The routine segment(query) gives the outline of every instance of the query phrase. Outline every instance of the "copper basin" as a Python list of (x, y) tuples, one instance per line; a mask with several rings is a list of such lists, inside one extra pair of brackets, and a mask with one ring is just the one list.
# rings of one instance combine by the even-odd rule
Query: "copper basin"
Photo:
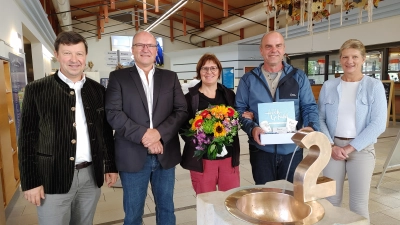
[(320, 204), (315, 201), (305, 203), (297, 200), (293, 197), (293, 192), (289, 191), (283, 191), (282, 189), (266, 188), (251, 188), (238, 191), (232, 194), (226, 198), (225, 203), (227, 210), (236, 217), (245, 221), (255, 224), (267, 224), (274, 225), (283, 224), (287, 225), (292, 224), (312, 224), (318, 222), (324, 216), (324, 209)]

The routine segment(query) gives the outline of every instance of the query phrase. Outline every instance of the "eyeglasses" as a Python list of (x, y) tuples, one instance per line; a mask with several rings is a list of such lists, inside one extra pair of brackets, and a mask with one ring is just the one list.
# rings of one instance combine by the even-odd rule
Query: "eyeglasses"
[(150, 44), (136, 43), (138, 44), (134, 44), (132, 45), (141, 49), (144, 49), (146, 47), (150, 49), (151, 48), (156, 48), (157, 46), (158, 45)]
[(202, 72), (206, 72), (210, 71), (214, 73), (215, 72), (217, 72), (218, 68), (219, 67), (213, 66), (211, 67), (201, 67), (201, 70)]

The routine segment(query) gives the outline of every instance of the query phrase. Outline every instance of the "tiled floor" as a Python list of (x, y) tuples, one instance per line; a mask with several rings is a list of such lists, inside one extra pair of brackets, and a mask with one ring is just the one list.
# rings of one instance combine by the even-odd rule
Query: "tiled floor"
[[(369, 207), (371, 215), (371, 224), (376, 225), (400, 225), (400, 167), (395, 167), (391, 169), (386, 173), (379, 189), (375, 187), (381, 175), (386, 158), (392, 148), (399, 130), (400, 126), (391, 126), (386, 131), (378, 140), (376, 146), (376, 153), (377, 159), (372, 183), (370, 191), (370, 198)], [(178, 225), (196, 225), (196, 201), (195, 194), (191, 186), (189, 172), (177, 165), (176, 172), (175, 197), (174, 195), (175, 211)], [(122, 188), (111, 188), (103, 187), (101, 197), (98, 204), (94, 220), (94, 225), (122, 225), (124, 214), (122, 206)], [(30, 225), (37, 224), (36, 207), (30, 204), (21, 195), (12, 208), (7, 218), (7, 225)], [(242, 147), (241, 156), (240, 172), (241, 176), (241, 186), (247, 186), (253, 184), (247, 144), (247, 136), (241, 131), (240, 138)], [(147, 225), (155, 224), (154, 203), (151, 191), (148, 191), (144, 213), (144, 223)], [(343, 207), (348, 207), (348, 185), (345, 188), (345, 195)]]

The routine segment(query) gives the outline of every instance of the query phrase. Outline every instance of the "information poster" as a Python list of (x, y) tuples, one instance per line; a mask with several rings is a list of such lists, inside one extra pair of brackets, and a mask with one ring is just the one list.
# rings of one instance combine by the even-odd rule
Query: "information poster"
[(226, 68), (223, 68), (222, 71), (222, 83), (225, 87), (230, 89), (234, 89), (234, 67), (230, 67)]
[(14, 108), (14, 110), (15, 122), (17, 134), (18, 137), (18, 132), (20, 124), (20, 119), (22, 105), (22, 101), (24, 96), (24, 91), (26, 84), (26, 80), (25, 69), (24, 60), (23, 58), (18, 56), (11, 53), (9, 53), (11, 82)]

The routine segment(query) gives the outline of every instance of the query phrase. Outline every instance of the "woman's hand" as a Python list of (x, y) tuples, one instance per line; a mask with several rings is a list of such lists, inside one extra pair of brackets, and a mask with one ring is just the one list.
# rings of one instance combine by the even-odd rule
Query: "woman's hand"
[(242, 115), (243, 118), (248, 118), (246, 119), (254, 120), (254, 114), (253, 113), (249, 111), (245, 111)]
[(351, 152), (352, 152), (356, 150), (353, 146), (349, 145), (346, 146), (342, 148), (345, 150), (345, 151), (348, 156)]
[(344, 160), (348, 158), (348, 154), (346, 152), (344, 148), (338, 146), (334, 146), (332, 147), (332, 151), (331, 155), (334, 160)]

